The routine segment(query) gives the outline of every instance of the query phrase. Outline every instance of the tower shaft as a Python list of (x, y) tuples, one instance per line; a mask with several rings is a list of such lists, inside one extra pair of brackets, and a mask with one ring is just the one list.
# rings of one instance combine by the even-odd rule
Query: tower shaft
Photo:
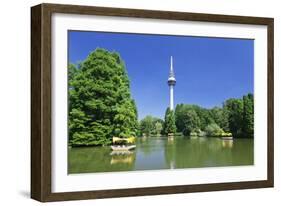
[(174, 108), (174, 86), (172, 85), (168, 86), (170, 87), (170, 110), (173, 110)]

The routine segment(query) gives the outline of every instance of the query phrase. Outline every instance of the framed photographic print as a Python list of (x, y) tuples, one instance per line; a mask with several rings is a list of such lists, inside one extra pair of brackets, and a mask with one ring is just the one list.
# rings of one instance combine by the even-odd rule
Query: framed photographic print
[(31, 8), (31, 175), (31, 197), (40, 201), (53, 201), (132, 196), (272, 187), (274, 178), (273, 159), (274, 150), (273, 133), (273, 18), (268, 18), (129, 9), (49, 4), (41, 4)]

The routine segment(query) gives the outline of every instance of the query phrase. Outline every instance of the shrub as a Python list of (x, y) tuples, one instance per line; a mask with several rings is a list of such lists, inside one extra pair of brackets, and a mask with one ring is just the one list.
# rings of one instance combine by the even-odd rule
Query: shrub
[(198, 136), (196, 132), (195, 133), (194, 131), (190, 133), (190, 136)]
[(207, 133), (204, 131), (200, 131), (198, 134), (199, 137), (203, 137), (207, 136)]
[(221, 136), (222, 132), (223, 134), (224, 132), (217, 124), (213, 123), (211, 124), (209, 124), (205, 129), (205, 131), (207, 136)]

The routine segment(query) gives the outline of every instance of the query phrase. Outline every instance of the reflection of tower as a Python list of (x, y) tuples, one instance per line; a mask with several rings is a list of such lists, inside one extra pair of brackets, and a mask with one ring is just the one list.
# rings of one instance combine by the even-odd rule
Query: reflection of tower
[(170, 91), (170, 110), (173, 110), (174, 108), (174, 87), (176, 83), (175, 74), (174, 75), (173, 64), (173, 59), (171, 55), (170, 70), (168, 81), (168, 83)]

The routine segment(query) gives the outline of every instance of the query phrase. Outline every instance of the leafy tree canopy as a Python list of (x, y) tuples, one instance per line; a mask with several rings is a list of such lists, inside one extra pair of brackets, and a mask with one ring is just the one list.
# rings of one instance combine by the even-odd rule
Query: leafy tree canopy
[(174, 134), (176, 131), (177, 130), (175, 122), (175, 118), (174, 111), (169, 108), (167, 108), (166, 111), (165, 115), (164, 130), (165, 134)]
[(147, 116), (141, 120), (139, 124), (141, 136), (142, 135), (148, 136), (153, 135), (159, 135), (163, 133), (163, 124), (164, 124), (163, 120), (156, 117), (154, 117), (150, 115)]
[(196, 134), (194, 133), (202, 134), (202, 131), (205, 131), (207, 136), (219, 136), (219, 134), (228, 136), (232, 133), (233, 137), (240, 137), (253, 138), (254, 132), (254, 103), (253, 94), (247, 94), (240, 99), (232, 98), (228, 99), (223, 103), (223, 107), (216, 107), (209, 109), (203, 108), (197, 105), (181, 104), (176, 105), (175, 112), (175, 120), (178, 133), (181, 132), (185, 135)]
[(135, 136), (136, 134), (138, 125), (137, 120), (137, 109), (135, 103), (130, 94), (130, 83), (124, 63), (119, 54), (115, 52), (110, 52), (99, 48), (89, 54), (88, 57), (77, 66), (73, 64), (69, 64), (69, 123), (69, 143), (73, 146), (98, 145), (105, 145), (111, 143), (112, 136), (124, 137)]

